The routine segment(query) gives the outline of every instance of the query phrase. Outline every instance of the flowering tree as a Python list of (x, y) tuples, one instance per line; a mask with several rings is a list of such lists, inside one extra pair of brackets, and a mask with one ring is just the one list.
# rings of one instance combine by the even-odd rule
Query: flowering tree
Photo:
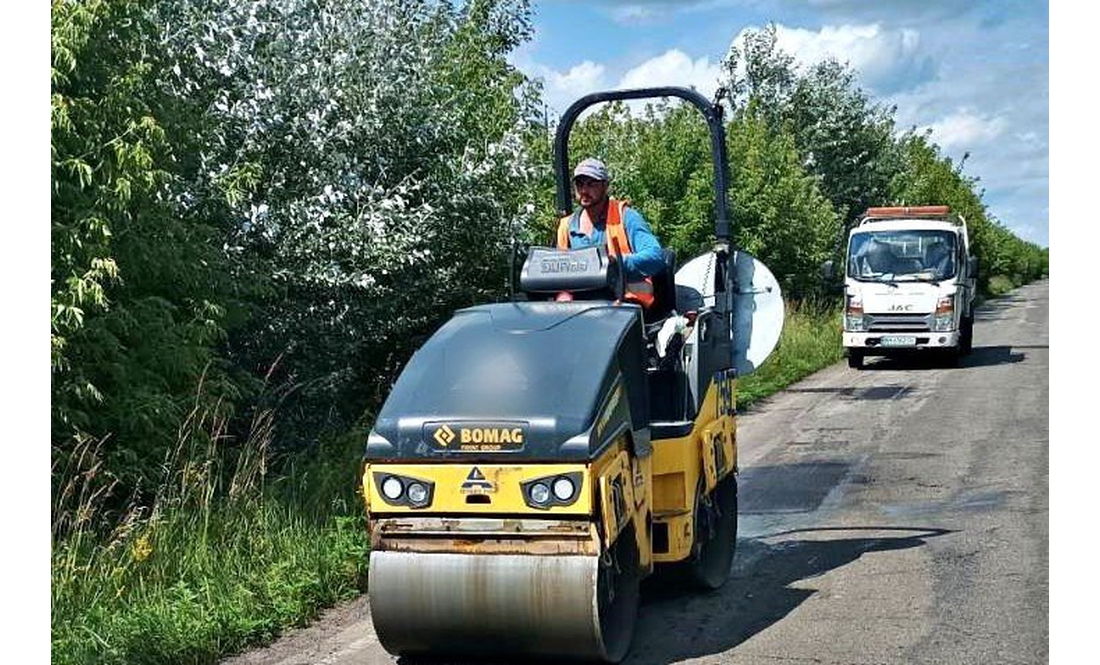
[(306, 434), (326, 422), (345, 428), (393, 377), (396, 367), (415, 348), (414, 341), (455, 308), (483, 301), (504, 291), (508, 243), (530, 220), (532, 210), (524, 196), (537, 172), (523, 145), (535, 93), (504, 57), (530, 34), (529, 10), (524, 1), (478, 0), (456, 10), (452, 3), (421, 0), (268, 0), (232, 3), (182, 1), (161, 3), (161, 17), (179, 60), (173, 85), (179, 94), (202, 94), (209, 98), (208, 125), (194, 181), (195, 192), (221, 192), (231, 204), (235, 222), (227, 244), (258, 313), (232, 337), (230, 351), (236, 362), (257, 372), (280, 356), (283, 376), (299, 387), (290, 410)]

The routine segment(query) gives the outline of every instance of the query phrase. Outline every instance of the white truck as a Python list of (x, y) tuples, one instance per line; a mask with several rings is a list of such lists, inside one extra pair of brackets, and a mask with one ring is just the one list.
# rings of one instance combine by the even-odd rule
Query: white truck
[(972, 349), (973, 309), (976, 290), (977, 259), (971, 255), (965, 220), (945, 206), (869, 208), (849, 233), (846, 260), (843, 340), (850, 368), (862, 368), (865, 357), (933, 353), (955, 364)]

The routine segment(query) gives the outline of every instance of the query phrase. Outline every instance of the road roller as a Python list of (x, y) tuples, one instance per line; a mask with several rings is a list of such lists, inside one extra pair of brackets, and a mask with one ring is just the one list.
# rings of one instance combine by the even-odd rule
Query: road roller
[[(721, 107), (689, 89), (669, 87), (600, 92), (579, 99), (564, 114), (554, 137), (558, 207), (569, 213), (568, 136), (577, 115), (592, 104), (655, 97), (678, 97), (698, 107), (710, 127), (715, 178), (715, 248), (677, 267), (673, 252), (664, 250), (665, 270), (654, 278), (655, 301), (646, 310), (625, 298), (624, 275), (606, 248), (566, 249), (527, 247), (513, 269), (514, 293), (509, 301), (460, 309), (417, 350), (399, 375), (368, 436), (362, 480), (371, 544), (368, 580), (372, 618), (379, 642), (391, 654), (413, 657), (484, 656), (620, 661), (630, 649), (643, 578), (653, 574), (681, 576), (701, 588), (718, 588), (729, 576), (736, 543), (737, 501), (736, 380), (759, 365), (778, 342), (784, 307), (776, 279), (760, 261), (730, 246), (726, 199), (727, 160)], [(565, 290), (574, 296), (566, 303), (554, 297)]]

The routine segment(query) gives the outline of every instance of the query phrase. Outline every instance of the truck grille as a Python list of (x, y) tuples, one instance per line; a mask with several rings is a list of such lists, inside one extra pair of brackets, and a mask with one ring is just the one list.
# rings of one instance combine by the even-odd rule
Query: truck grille
[(865, 314), (865, 321), (868, 331), (873, 332), (927, 332), (931, 330), (931, 324), (932, 314)]

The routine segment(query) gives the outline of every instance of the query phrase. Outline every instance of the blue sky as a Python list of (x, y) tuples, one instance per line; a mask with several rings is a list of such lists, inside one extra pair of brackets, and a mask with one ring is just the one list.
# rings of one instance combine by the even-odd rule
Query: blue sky
[(1046, 2), (937, 0), (878, 2), (847, 0), (592, 0), (535, 0), (535, 36), (511, 57), (521, 70), (544, 81), (546, 101), (559, 113), (576, 97), (595, 90), (661, 84), (693, 85), (707, 95), (714, 91), (721, 61), (743, 30), (776, 23), (781, 46), (803, 64), (831, 56), (850, 63), (859, 73), (861, 83), (876, 99), (895, 106), (899, 129), (929, 127), (946, 154), (958, 159), (969, 151), (965, 172), (980, 178), (991, 213), (1022, 238), (1048, 246), (1049, 190), (1048, 8)]

